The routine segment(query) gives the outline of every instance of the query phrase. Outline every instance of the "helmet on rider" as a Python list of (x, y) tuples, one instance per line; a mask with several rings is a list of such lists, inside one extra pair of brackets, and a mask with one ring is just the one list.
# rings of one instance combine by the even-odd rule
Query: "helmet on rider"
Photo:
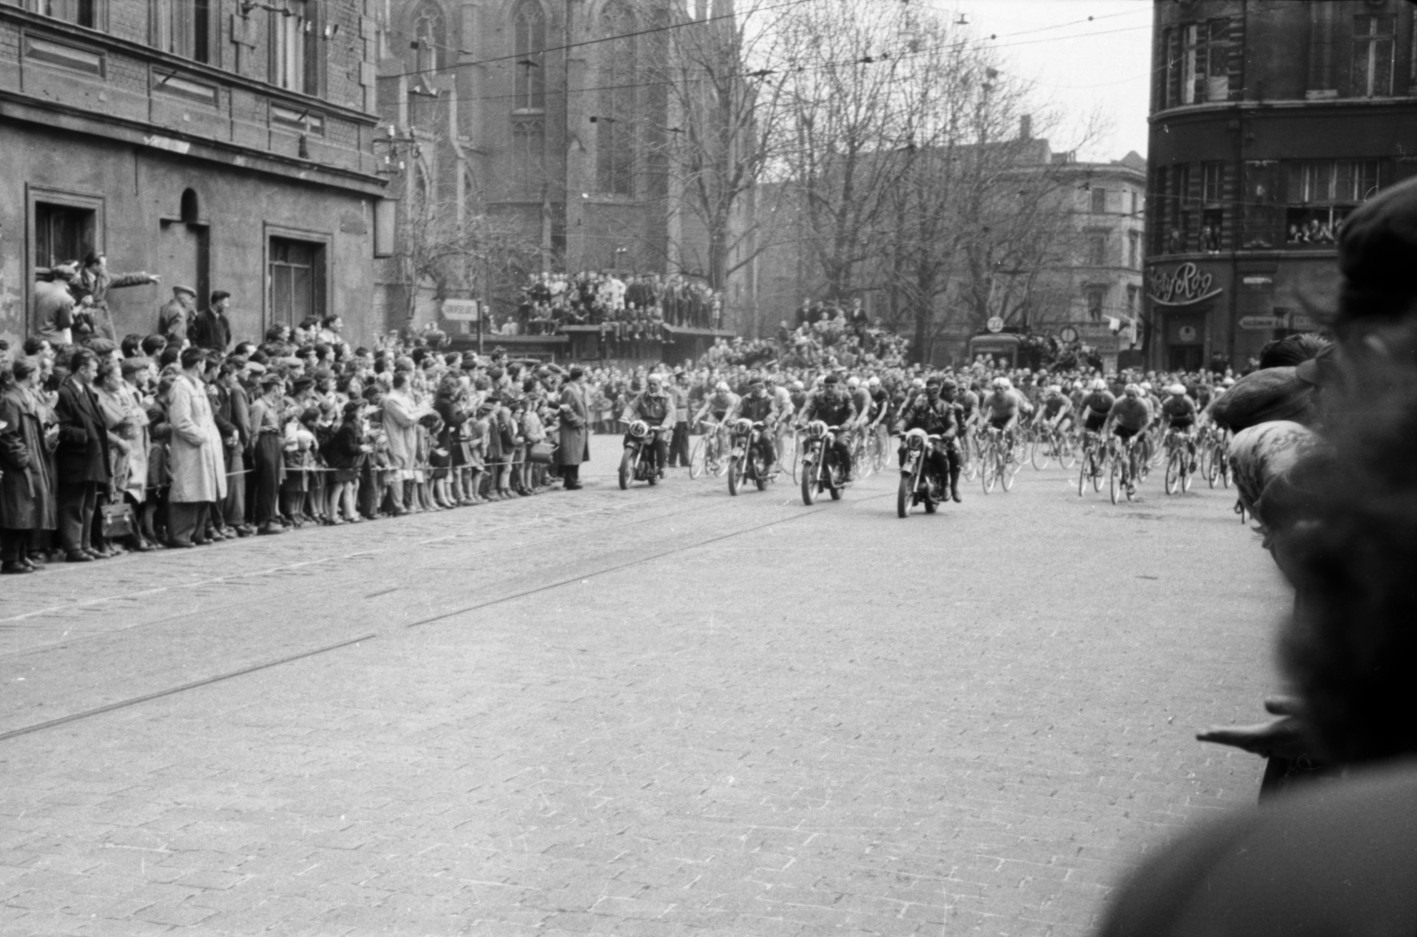
[(1062, 388), (1058, 385), (1050, 385), (1047, 389), (1047, 394), (1050, 396), (1057, 396), (1062, 394)]
[(993, 384), (994, 389), (1004, 391), (1012, 388), (1012, 382), (1006, 377), (998, 377), (994, 379)]
[(847, 381), (848, 388), (855, 389), (860, 386), (860, 379), (855, 376), (850, 376)]
[(1143, 381), (1139, 386), (1141, 391), (1149, 393), (1152, 389), (1152, 384), (1148, 381)]
[(879, 377), (872, 375), (867, 381), (867, 386), (871, 388), (876, 388), (880, 386), (881, 382)]
[(1139, 397), (1142, 392), (1142, 388), (1138, 385), (1134, 383), (1130, 383), (1124, 386), (1124, 395), (1128, 397)]
[(652, 388), (659, 388), (662, 384), (664, 379), (662, 373), (654, 372), (647, 375), (646, 382)]
[(730, 389), (728, 383), (721, 381), (715, 385), (715, 391), (722, 393), (727, 393)]
[(938, 387), (942, 386), (942, 380), (940, 376), (936, 375), (932, 375), (925, 380), (925, 386), (927, 389), (931, 387)]
[(794, 380), (791, 384), (791, 390), (796, 391), (800, 391), (804, 390), (804, 386), (802, 381), (798, 380)]
[(1181, 383), (1176, 383), (1171, 385), (1167, 388), (1167, 392), (1171, 395), (1176, 396), (1182, 396), (1186, 394), (1186, 388)]
[(1107, 388), (1107, 384), (1105, 380), (1101, 378), (1095, 378), (1089, 386), (1092, 391), (1105, 391)]

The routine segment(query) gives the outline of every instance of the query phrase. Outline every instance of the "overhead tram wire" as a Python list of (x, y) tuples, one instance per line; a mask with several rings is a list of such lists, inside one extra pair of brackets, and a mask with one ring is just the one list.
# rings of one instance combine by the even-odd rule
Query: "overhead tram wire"
[[(453, 63), (442, 67), (409, 71), (377, 76), (377, 80), (392, 80), (397, 78), (445, 74), (450, 71), (470, 66), (479, 67), (516, 60), (514, 64), (521, 64), (528, 54), (543, 56), (547, 54), (710, 23), (714, 21), (733, 18), (736, 14), (722, 14), (715, 17), (663, 25), (610, 36), (599, 37), (523, 53), (513, 53), (475, 61)], [(797, 66), (796, 71), (817, 71), (840, 67), (854, 63), (871, 64), (905, 60), (959, 44), (959, 39), (946, 44), (916, 50), (888, 51), (864, 58), (807, 66)], [(1151, 27), (1147, 25), (1074, 36), (1032, 39), (1015, 43), (999, 42), (997, 34), (967, 40), (963, 43), (978, 50), (1005, 48), (1073, 38), (1084, 38)], [(647, 81), (608, 86), (556, 89), (546, 89), (545, 94), (568, 96), (573, 93), (638, 88), (660, 88), (673, 83), (668, 81)], [(1023, 31), (1005, 36), (1022, 36), (1068, 28), (1080, 24), (1131, 14), (1117, 13)], [(774, 68), (762, 67), (730, 77), (756, 77), (791, 69), (781, 65)], [(490, 102), (514, 98), (515, 94), (497, 94), (460, 98), (466, 102)], [(769, 11), (802, 5), (817, 0), (785, 0), (785, 2), (760, 9)], [(466, 55), (468, 50), (433, 44), (435, 48)]]

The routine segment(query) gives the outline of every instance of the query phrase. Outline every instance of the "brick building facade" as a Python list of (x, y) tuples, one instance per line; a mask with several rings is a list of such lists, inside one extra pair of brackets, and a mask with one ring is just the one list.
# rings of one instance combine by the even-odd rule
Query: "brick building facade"
[(1346, 215), (1375, 192), (1415, 173), (1417, 152), (1417, 26), (1412, 5), (1401, 0), (1318, 0), (1302, 3), (1248, 3), (1237, 0), (1157, 0), (1154, 9), (1146, 311), (1154, 329), (1148, 352), (1152, 365), (1168, 368), (1194, 368), (1222, 359), (1240, 368), (1271, 338), (1318, 327), (1333, 304), (1336, 282), (1335, 241)]
[(159, 275), (163, 284), (115, 290), (109, 298), (118, 334), (152, 332), (159, 307), (178, 284), (192, 286), (203, 300), (216, 288), (233, 293), (232, 321), (237, 337), (258, 337), (271, 323), (299, 321), (309, 315), (341, 314), (351, 337), (362, 339), (382, 326), (368, 317), (375, 221), (385, 184), (374, 162), (376, 0), (6, 0), (0, 3), (0, 325), (0, 335), (14, 340), (34, 331), (32, 299), (35, 270), (94, 251), (107, 254), (113, 272), (145, 271)]

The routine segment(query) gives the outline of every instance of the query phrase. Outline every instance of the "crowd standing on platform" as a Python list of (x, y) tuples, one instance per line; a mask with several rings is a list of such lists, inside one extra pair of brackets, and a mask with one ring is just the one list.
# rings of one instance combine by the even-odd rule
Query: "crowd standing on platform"
[(570, 274), (540, 274), (524, 287), (515, 318), (494, 326), (492, 331), (504, 334), (546, 335), (560, 334), (565, 326), (591, 326), (598, 327), (603, 344), (615, 347), (631, 342), (668, 342), (670, 327), (705, 330), (722, 328), (723, 310), (722, 297), (702, 282), (686, 276), (651, 274), (623, 276), (611, 271)]

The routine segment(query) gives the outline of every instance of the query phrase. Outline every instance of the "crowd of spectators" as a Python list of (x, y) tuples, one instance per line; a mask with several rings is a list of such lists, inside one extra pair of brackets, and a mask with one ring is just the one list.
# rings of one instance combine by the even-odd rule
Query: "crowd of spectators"
[[(368, 347), (350, 348), (337, 315), (269, 329), (263, 341), (231, 343), (227, 293), (217, 291), (206, 308), (177, 315), (164, 306), (158, 331), (114, 340), (89, 332), (78, 342), (39, 332), (15, 349), (0, 341), (0, 569), (7, 573), (32, 572), (47, 561), (89, 562), (129, 551), (191, 547), (235, 537), (276, 534), (311, 525), (337, 525), (531, 495), (544, 489), (557, 470), (551, 456), (560, 415), (557, 390), (569, 372), (556, 366), (440, 350), (420, 337), (385, 336)], [(189, 306), (190, 289), (174, 287), (177, 308)], [(58, 289), (74, 281), (61, 272), (51, 281)]]
[(512, 332), (535, 335), (559, 334), (565, 326), (594, 326), (600, 329), (604, 342), (617, 345), (628, 342), (668, 342), (668, 327), (706, 329), (722, 327), (722, 298), (700, 281), (680, 275), (645, 274), (622, 277), (612, 272), (583, 272), (575, 274), (540, 274), (524, 287)]

